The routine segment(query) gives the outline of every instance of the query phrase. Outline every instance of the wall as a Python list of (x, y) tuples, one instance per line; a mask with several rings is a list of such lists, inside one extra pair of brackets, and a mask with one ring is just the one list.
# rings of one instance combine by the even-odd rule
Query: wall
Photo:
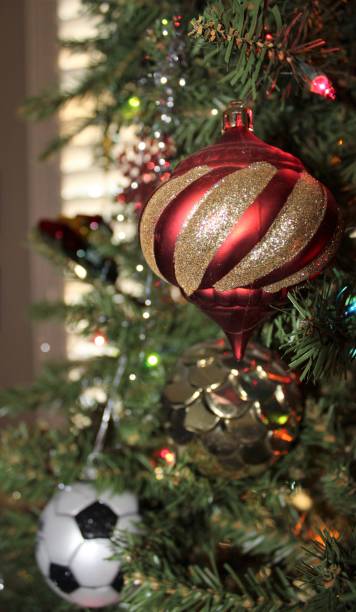
[[(40, 151), (56, 129), (55, 121), (49, 122), (45, 125), (30, 126), (19, 116), (18, 109), (27, 95), (37, 92), (44, 86), (55, 82), (57, 53), (56, 44), (56, 0), (16, 0), (16, 2), (0, 2), (0, 75), (2, 86), (0, 102), (0, 340), (0, 386), (30, 382), (47, 358), (61, 355), (63, 351), (63, 334), (61, 330), (47, 324), (35, 327), (29, 319), (29, 307), (31, 302), (38, 299), (59, 297), (62, 291), (60, 278), (55, 275), (52, 269), (29, 250), (27, 240), (29, 230), (41, 216), (54, 216), (60, 210), (58, 162), (53, 159), (50, 164), (40, 164), (37, 159)], [(40, 348), (46, 341), (51, 347), (49, 353), (42, 352)]]

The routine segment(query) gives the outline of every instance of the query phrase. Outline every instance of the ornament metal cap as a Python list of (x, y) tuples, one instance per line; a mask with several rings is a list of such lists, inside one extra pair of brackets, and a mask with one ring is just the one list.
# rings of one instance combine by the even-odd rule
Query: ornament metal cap
[(228, 129), (235, 128), (243, 128), (247, 129), (253, 133), (253, 112), (251, 108), (242, 101), (237, 100), (230, 102), (223, 115), (223, 132)]

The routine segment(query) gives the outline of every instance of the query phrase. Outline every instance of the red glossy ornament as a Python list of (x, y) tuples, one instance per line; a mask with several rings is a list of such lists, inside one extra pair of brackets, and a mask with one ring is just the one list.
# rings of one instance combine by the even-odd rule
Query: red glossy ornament
[(271, 306), (281, 303), (286, 296), (289, 287), (318, 274), (334, 254), (341, 233), (338, 210), (333, 197), (323, 185), (309, 175), (299, 159), (260, 140), (252, 131), (252, 111), (239, 103), (232, 103), (224, 115), (224, 132), (218, 143), (195, 153), (178, 165), (171, 178), (153, 194), (143, 211), (140, 223), (140, 237), (143, 253), (148, 263), (157, 274), (180, 288), (184, 296), (220, 325), (228, 337), (236, 357), (240, 360), (252, 329), (271, 313)]

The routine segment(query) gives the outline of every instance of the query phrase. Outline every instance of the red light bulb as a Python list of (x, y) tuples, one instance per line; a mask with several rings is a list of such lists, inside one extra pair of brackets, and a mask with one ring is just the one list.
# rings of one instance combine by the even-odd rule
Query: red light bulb
[(168, 448), (162, 448), (158, 450), (156, 450), (153, 454), (154, 458), (162, 459), (166, 464), (170, 465), (174, 465), (175, 463), (176, 457), (175, 452)]
[(335, 99), (335, 91), (333, 87), (331, 82), (326, 75), (322, 74), (315, 76), (312, 80), (310, 84), (310, 91), (326, 98)]
[(96, 347), (101, 348), (107, 344), (108, 340), (106, 336), (106, 335), (99, 331), (97, 332), (96, 332), (93, 338), (93, 341)]

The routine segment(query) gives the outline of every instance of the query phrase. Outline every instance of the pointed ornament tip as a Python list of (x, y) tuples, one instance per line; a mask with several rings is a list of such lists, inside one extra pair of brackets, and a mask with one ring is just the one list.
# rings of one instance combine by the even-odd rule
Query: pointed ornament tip
[(233, 353), (235, 357), (238, 361), (242, 360), (245, 352), (246, 348), (250, 335), (250, 329), (249, 331), (240, 333), (225, 332), (225, 334), (230, 343)]

